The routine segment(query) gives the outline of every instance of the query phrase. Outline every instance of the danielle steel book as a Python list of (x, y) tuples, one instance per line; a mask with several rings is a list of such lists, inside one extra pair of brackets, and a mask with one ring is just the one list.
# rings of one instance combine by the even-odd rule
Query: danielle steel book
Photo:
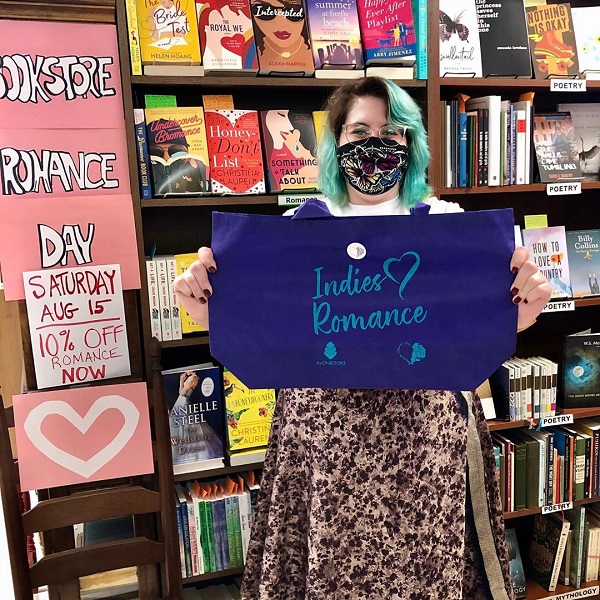
[(154, 192), (155, 196), (198, 194), (206, 193), (210, 190), (209, 181), (208, 154), (203, 107), (162, 107), (158, 108), (145, 109), (146, 121), (146, 129), (152, 174)]
[(205, 74), (213, 73), (243, 75), (255, 75), (258, 69), (258, 64), (249, 0), (228, 0), (224, 2), (215, 0), (196, 0), (196, 9), (198, 17), (198, 26), (202, 59)]
[(591, 230), (566, 231), (566, 237), (571, 281), (573, 297), (600, 296), (600, 286), (598, 278), (600, 274), (600, 229)]
[(555, 226), (542, 228), (522, 229), (523, 245), (529, 250), (530, 256), (541, 272), (548, 280), (552, 287), (552, 298), (563, 298), (572, 296), (565, 230), (564, 226)]
[(169, 420), (174, 473), (178, 474), (216, 468), (224, 466), (224, 447), (225, 437), (221, 377), (219, 368), (209, 363), (162, 371), (166, 404), (169, 412)]
[(210, 160), (211, 190), (214, 194), (261, 194), (265, 192), (264, 172), (259, 128), (258, 113), (252, 110), (205, 110), (208, 147)]

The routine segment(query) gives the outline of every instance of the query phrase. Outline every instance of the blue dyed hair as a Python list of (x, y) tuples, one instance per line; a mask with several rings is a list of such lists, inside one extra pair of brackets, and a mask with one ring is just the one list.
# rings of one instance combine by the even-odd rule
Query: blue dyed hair
[(329, 112), (324, 134), (317, 151), (319, 166), (319, 185), (322, 192), (335, 204), (342, 207), (349, 203), (345, 178), (339, 169), (336, 152), (342, 129), (349, 111), (358, 97), (374, 97), (383, 100), (388, 107), (388, 123), (408, 126), (409, 163), (407, 172), (399, 190), (399, 201), (409, 207), (430, 197), (431, 189), (426, 183), (425, 176), (430, 156), (420, 108), (407, 92), (389, 80), (377, 77), (366, 77), (355, 80), (336, 89), (329, 98), (326, 108)]

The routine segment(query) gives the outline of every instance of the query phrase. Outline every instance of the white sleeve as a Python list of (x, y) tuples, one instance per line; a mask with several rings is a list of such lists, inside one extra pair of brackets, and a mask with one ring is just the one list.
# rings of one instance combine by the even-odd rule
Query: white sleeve
[(426, 203), (431, 206), (429, 214), (442, 214), (464, 212), (464, 208), (463, 210), (458, 203), (441, 200), (435, 197), (431, 197)]

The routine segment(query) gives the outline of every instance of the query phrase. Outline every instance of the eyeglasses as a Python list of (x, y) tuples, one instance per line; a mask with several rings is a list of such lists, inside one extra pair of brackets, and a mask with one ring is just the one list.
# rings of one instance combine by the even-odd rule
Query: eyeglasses
[(279, 8), (268, 3), (258, 2), (251, 4), (252, 13), (255, 18), (264, 21), (270, 21), (274, 19), (278, 16), (282, 16), (292, 22), (301, 22), (304, 18), (304, 11), (302, 5), (282, 2), (283, 6)]
[(149, 154), (154, 156), (163, 157), (165, 152), (166, 151), (171, 158), (174, 154), (182, 152), (187, 153), (187, 147), (183, 145), (179, 144), (172, 144), (165, 148), (155, 145), (150, 145), (149, 150)]
[(408, 130), (408, 126), (404, 125), (385, 125), (378, 129), (370, 128), (365, 125), (358, 123), (343, 125), (342, 130), (348, 142), (357, 145), (363, 144), (371, 137), (379, 137), (385, 145), (392, 146), (406, 142)]

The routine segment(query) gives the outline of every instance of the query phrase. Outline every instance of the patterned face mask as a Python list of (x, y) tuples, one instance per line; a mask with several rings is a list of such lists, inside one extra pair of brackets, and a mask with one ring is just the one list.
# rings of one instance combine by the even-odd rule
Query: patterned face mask
[(347, 143), (337, 148), (338, 164), (341, 172), (352, 187), (362, 193), (370, 195), (378, 195), (387, 192), (397, 183), (402, 182), (407, 171), (409, 159), (409, 148), (404, 144), (386, 145), (377, 137), (371, 137), (363, 144)]

